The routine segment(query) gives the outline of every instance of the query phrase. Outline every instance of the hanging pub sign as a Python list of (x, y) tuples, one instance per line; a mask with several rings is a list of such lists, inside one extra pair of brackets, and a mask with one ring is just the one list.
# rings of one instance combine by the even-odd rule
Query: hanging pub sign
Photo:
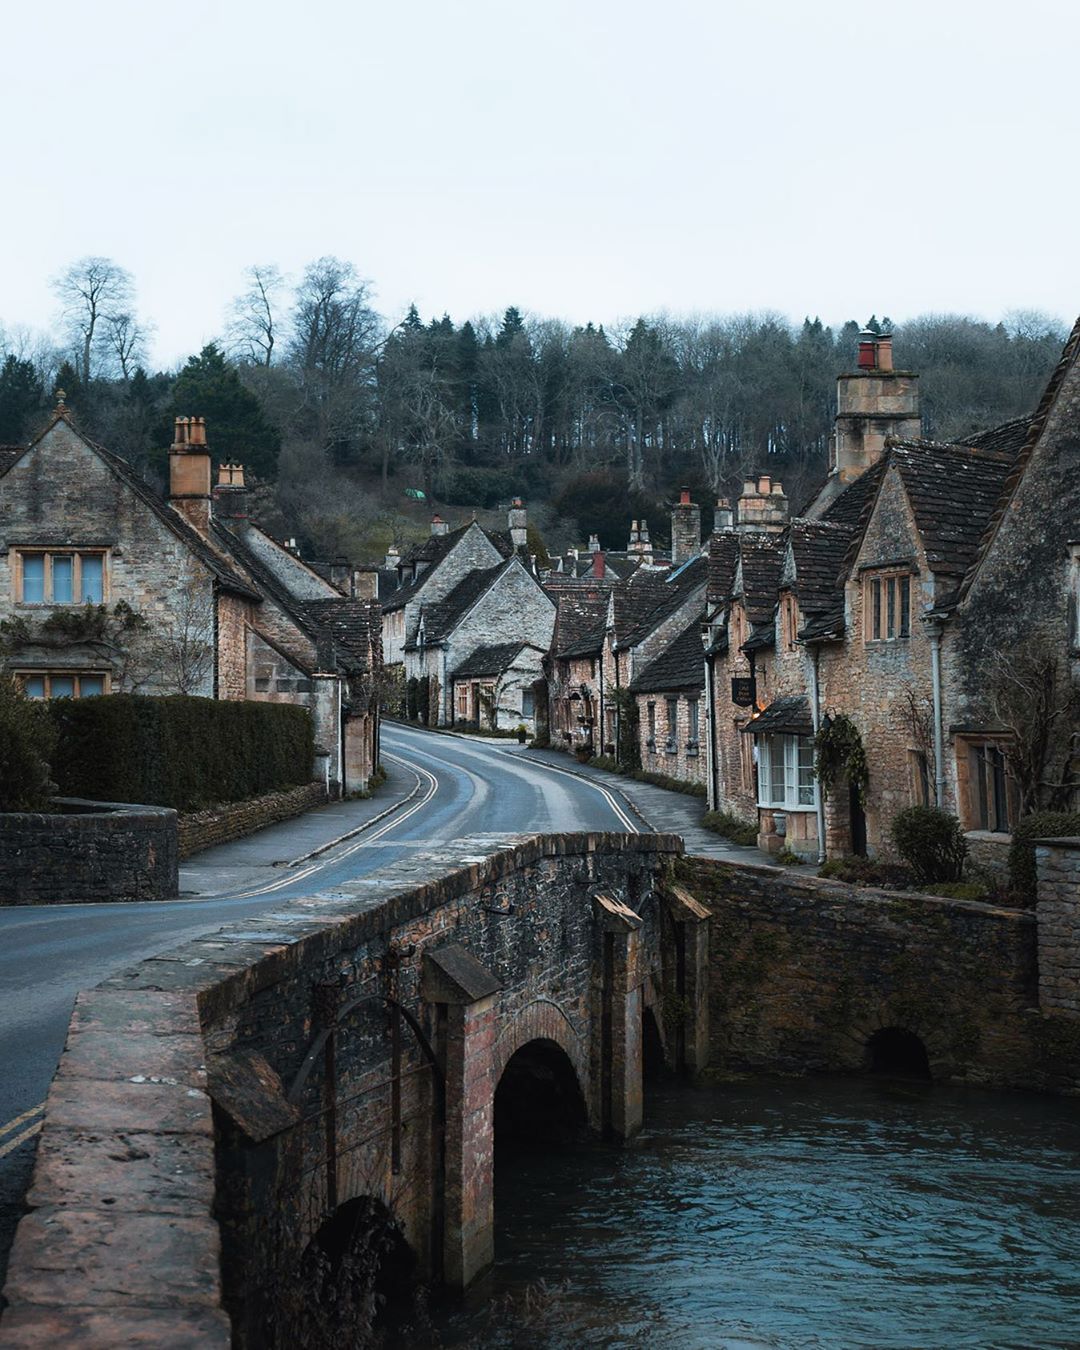
[(756, 702), (756, 679), (751, 675), (750, 677), (734, 677), (731, 681), (731, 698), (733, 703), (742, 707), (753, 707)]

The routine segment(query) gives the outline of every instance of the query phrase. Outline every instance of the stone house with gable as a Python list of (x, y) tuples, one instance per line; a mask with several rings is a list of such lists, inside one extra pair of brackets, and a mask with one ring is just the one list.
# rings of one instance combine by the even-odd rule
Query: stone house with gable
[(34, 698), (84, 697), (126, 692), (294, 702), (312, 711), (320, 772), (333, 794), (364, 788), (377, 760), (378, 716), (375, 695), (381, 651), (378, 609), (344, 594), (247, 519), (242, 467), (222, 466), (218, 488), (211, 487), (211, 462), (203, 418), (177, 418), (168, 501), (156, 495), (125, 461), (81, 435), (62, 404), (44, 431), (28, 446), (0, 450), (0, 619), (4, 627), (4, 662)]
[[(751, 607), (747, 584), (752, 535), (714, 536), (709, 600), (712, 727), (709, 732), (711, 803), (740, 814), (756, 813), (762, 846), (810, 853), (889, 852), (891, 819), (906, 805), (935, 802), (958, 814), (976, 841), (1006, 841), (1020, 804), (1009, 751), (1024, 734), (1022, 713), (1013, 729), (1001, 725), (992, 695), (1002, 663), (1017, 662), (1034, 638), (1055, 655), (1061, 681), (1075, 680), (1076, 540), (1080, 532), (1080, 381), (1075, 330), (1037, 412), (957, 446), (918, 440), (917, 377), (893, 370), (890, 340), (864, 334), (859, 371), (841, 377), (831, 472), (803, 518), (782, 527), (777, 577), (769, 604), (769, 578)], [(842, 713), (860, 733), (870, 773), (864, 798), (842, 782), (824, 799), (813, 773), (813, 734)], [(1075, 777), (1075, 721), (1057, 761), (1063, 802)], [(732, 676), (753, 677), (752, 697), (743, 708), (733, 700)]]
[(706, 722), (704, 703), (705, 669), (702, 641), (703, 609), (665, 649), (631, 681), (630, 688), (637, 701), (641, 767), (646, 771), (706, 786), (707, 758), (704, 733)]

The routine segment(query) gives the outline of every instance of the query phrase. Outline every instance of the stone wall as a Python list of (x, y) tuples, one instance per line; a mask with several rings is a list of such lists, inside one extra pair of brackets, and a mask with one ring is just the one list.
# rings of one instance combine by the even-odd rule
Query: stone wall
[(168, 900), (176, 897), (178, 890), (177, 812), (167, 808), (86, 801), (72, 798), (55, 800), (64, 813), (0, 813), (0, 904), (6, 905)]
[(861, 1071), (867, 1067), (867, 1041), (876, 1031), (894, 1027), (914, 1032), (925, 1044), (933, 1078), (986, 1085), (1080, 1092), (1080, 1036), (1073, 1036), (1051, 1009), (1039, 1013), (1035, 916), (1028, 912), (908, 893), (862, 888), (770, 868), (692, 858), (677, 864), (688, 890), (711, 911), (711, 1067), (718, 1072)]
[[(707, 782), (707, 748), (706, 699), (704, 692), (637, 694), (639, 720), (638, 729), (642, 770), (705, 786)], [(698, 714), (697, 739), (691, 743), (689, 702), (697, 702)], [(668, 728), (668, 698), (676, 700), (676, 723), (674, 728)], [(649, 704), (655, 705), (655, 738), (649, 742)]]
[(1080, 1019), (1080, 838), (1040, 841), (1036, 848), (1038, 879), (1037, 907), (1038, 927), (1039, 998), (1043, 1007), (1055, 1009)]
[(241, 802), (231, 803), (180, 816), (178, 830), (180, 858), (186, 858), (204, 849), (240, 838), (273, 824), (294, 817), (325, 803), (328, 799), (325, 782), (319, 781), (267, 794)]

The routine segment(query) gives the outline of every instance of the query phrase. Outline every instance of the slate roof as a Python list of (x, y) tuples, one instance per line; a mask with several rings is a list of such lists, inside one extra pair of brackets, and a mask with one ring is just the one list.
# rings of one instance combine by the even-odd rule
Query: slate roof
[(741, 534), (739, 541), (740, 560), (742, 569), (743, 599), (749, 621), (753, 626), (766, 625), (771, 626), (777, 600), (782, 561), (783, 535), (761, 532)]
[(594, 598), (588, 594), (560, 591), (557, 597), (557, 611), (551, 652), (557, 657), (591, 654), (600, 650), (603, 644), (608, 603), (607, 596)]
[(822, 520), (858, 527), (871, 507), (883, 469), (883, 461), (879, 459), (843, 490), (821, 515)]
[(788, 734), (806, 736), (813, 736), (813, 723), (808, 699), (801, 697), (783, 697), (776, 699), (763, 711), (740, 728), (741, 732), (756, 734)]
[(381, 639), (381, 612), (377, 602), (366, 602), (343, 597), (298, 602), (319, 631), (331, 640), (344, 668), (355, 670), (370, 670)]
[(424, 606), (422, 611), (425, 643), (434, 643), (443, 641), (472, 606), (493, 584), (505, 563), (488, 568), (479, 568), (470, 570), (441, 601)]
[(667, 596), (665, 576), (650, 570), (642, 569), (614, 587), (612, 592), (615, 639), (617, 644), (625, 643)]
[(479, 648), (463, 661), (452, 673), (451, 679), (472, 678), (500, 674), (511, 667), (520, 652), (533, 645), (522, 641), (490, 645)]
[(702, 613), (678, 635), (672, 643), (631, 682), (630, 689), (635, 692), (662, 692), (670, 690), (699, 689), (704, 688), (704, 659), (701, 631), (704, 613)]
[(798, 634), (800, 640), (806, 642), (821, 642), (842, 639), (845, 631), (845, 614), (843, 604), (843, 597), (841, 592), (838, 606), (811, 617)]
[(808, 616), (832, 609), (843, 602), (843, 573), (845, 558), (856, 534), (855, 528), (849, 525), (830, 521), (797, 519), (790, 524), (789, 539), (795, 565), (795, 589), (801, 613)]
[(425, 562), (426, 566), (421, 574), (412, 581), (396, 588), (382, 607), (387, 612), (401, 608), (419, 591), (433, 569), (443, 561), (455, 544), (470, 526), (470, 522), (444, 535), (433, 535), (414, 546), (402, 560), (403, 565)]
[[(623, 632), (619, 633), (619, 587), (615, 588), (616, 604), (616, 641), (619, 646), (631, 645), (639, 641), (684, 603), (695, 590), (706, 585), (709, 572), (709, 560), (701, 556), (696, 556), (662, 577), (658, 588), (639, 585), (644, 573), (626, 583), (630, 598), (624, 602), (622, 614)], [(647, 607), (649, 595), (655, 596), (653, 603)]]
[(969, 566), (1014, 463), (1010, 456), (928, 441), (894, 442), (886, 452), (886, 459), (897, 467), (908, 495), (931, 571), (962, 576)]
[(733, 530), (716, 531), (711, 537), (709, 543), (709, 562), (707, 596), (710, 603), (723, 606), (730, 598), (734, 583), (739, 551), (739, 534)]
[(955, 444), (962, 445), (976, 449), (1003, 453), (1015, 457), (1022, 449), (1026, 441), (1034, 418), (1030, 415), (1013, 419), (993, 428), (956, 441)]

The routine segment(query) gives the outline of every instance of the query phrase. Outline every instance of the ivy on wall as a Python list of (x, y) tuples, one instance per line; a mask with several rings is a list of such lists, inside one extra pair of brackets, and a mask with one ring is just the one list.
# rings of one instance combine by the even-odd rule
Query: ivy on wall
[(846, 778), (861, 804), (864, 800), (869, 775), (865, 752), (861, 736), (856, 726), (847, 716), (841, 714), (824, 720), (815, 737), (815, 771), (824, 795), (828, 795), (838, 782)]

